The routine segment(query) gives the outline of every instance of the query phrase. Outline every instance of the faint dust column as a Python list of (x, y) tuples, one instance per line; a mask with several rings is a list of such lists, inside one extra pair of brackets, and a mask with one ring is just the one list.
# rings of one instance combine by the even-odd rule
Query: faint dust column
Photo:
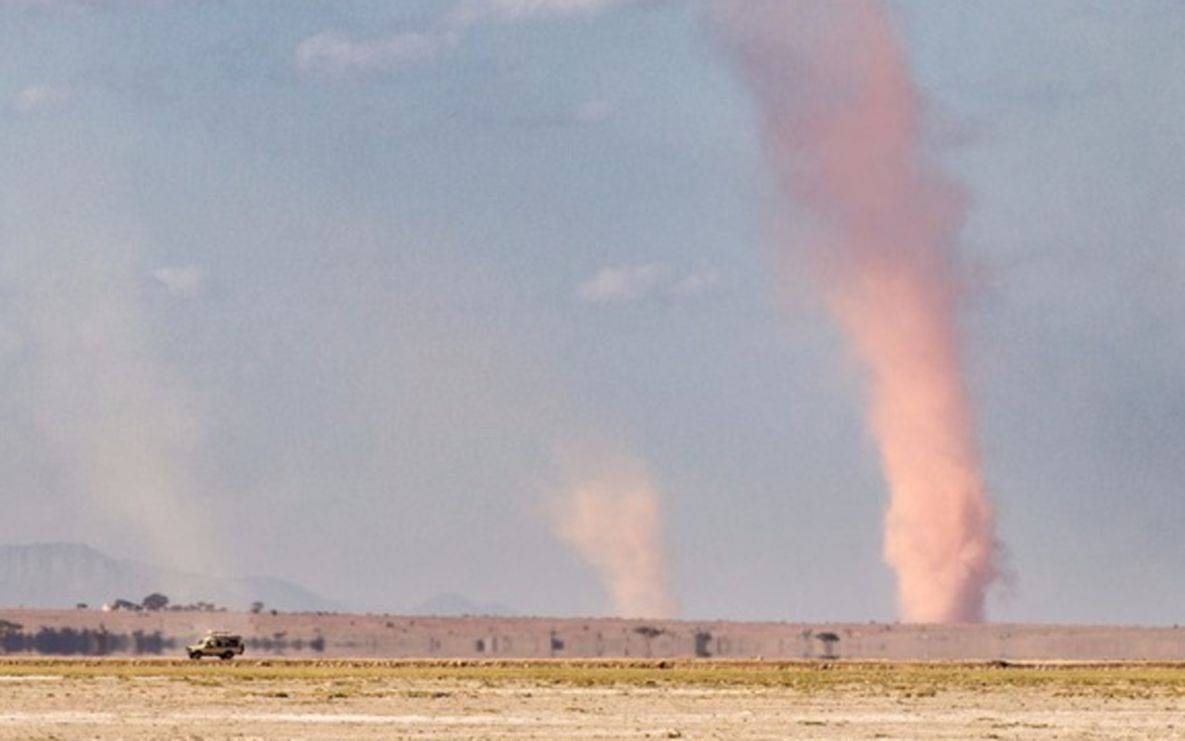
[(556, 534), (575, 549), (578, 554), (597, 571), (611, 599), (615, 616), (630, 618), (671, 618), (677, 614), (678, 606), (670, 587), (663, 538), (660, 500), (645, 468), (639, 461), (620, 459), (593, 466), (572, 481), (567, 496), (553, 509), (553, 524)]

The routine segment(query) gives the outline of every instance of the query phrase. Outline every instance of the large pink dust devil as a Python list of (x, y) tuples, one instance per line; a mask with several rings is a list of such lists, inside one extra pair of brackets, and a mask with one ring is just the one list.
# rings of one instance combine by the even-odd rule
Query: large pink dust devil
[(981, 477), (967, 395), (960, 370), (957, 316), (962, 286), (952, 249), (965, 211), (961, 191), (935, 166), (924, 143), (923, 108), (886, 6), (874, 0), (718, 0), (714, 14), (746, 81), (756, 95), (768, 148), (787, 198), (809, 221), (810, 237), (798, 239), (819, 272), (828, 305), (869, 374), (869, 425), (878, 445), (891, 496), (885, 523), (884, 556), (897, 575), (902, 619), (917, 622), (963, 622), (983, 620), (985, 592), (995, 577), (993, 517)]

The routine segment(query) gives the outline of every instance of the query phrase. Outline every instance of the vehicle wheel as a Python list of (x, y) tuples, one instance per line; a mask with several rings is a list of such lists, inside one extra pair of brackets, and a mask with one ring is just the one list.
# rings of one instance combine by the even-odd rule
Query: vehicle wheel
[(230, 651), (227, 651), (222, 654), (220, 658), (223, 660), (229, 660), (233, 658), (234, 654)]
[(195, 651), (196, 652), (189, 652), (189, 658), (192, 660), (198, 660), (202, 657), (200, 653)]

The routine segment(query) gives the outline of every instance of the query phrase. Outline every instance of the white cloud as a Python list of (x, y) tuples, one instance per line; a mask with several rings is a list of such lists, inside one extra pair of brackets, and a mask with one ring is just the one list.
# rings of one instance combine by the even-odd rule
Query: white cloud
[(598, 304), (623, 303), (642, 300), (658, 295), (664, 295), (676, 298), (693, 298), (709, 292), (718, 285), (720, 279), (719, 270), (709, 265), (703, 265), (688, 273), (679, 275), (664, 263), (647, 263), (643, 264), (621, 264), (602, 267), (594, 276), (580, 285), (576, 292), (577, 299), (587, 303)]
[(98, 4), (93, 0), (7, 0), (8, 7), (14, 7), (19, 10), (46, 12), (78, 12), (86, 10)]
[(0, 7), (11, 8), (28, 12), (47, 13), (83, 13), (96, 10), (115, 10), (125, 8), (153, 7), (167, 5), (171, 0), (0, 0)]
[(556, 126), (565, 127), (593, 127), (601, 125), (613, 117), (616, 111), (614, 104), (606, 100), (600, 99), (591, 99), (548, 114), (518, 117), (515, 122), (531, 127), (537, 126), (546, 127)]
[(608, 266), (601, 268), (594, 277), (584, 283), (578, 288), (577, 297), (584, 302), (600, 304), (631, 301), (645, 298), (658, 288), (668, 272), (668, 267), (658, 263), (645, 264)]
[[(366, 40), (358, 40), (345, 33), (337, 31), (324, 31), (302, 41), (296, 49), (296, 68), (304, 74), (321, 77), (342, 78), (363, 74), (388, 73), (400, 71), (410, 66), (431, 62), (445, 52), (457, 46), (470, 26), (487, 21), (508, 21), (554, 16), (558, 17), (592, 13), (645, 0), (459, 0), (452, 10), (439, 18), (435, 26), (427, 30), (403, 32), (388, 36)], [(600, 123), (610, 112), (605, 103), (589, 101), (596, 104), (587, 110), (577, 109), (572, 118), (582, 123)]]
[(547, 14), (567, 14), (599, 11), (623, 3), (623, 0), (487, 0), (486, 4), (497, 12), (508, 15), (525, 16)]
[(204, 291), (208, 276), (207, 270), (199, 266), (190, 265), (178, 267), (164, 267), (154, 271), (153, 276), (158, 281), (174, 296), (181, 298), (192, 298), (200, 296)]
[(17, 353), (24, 347), (25, 342), (21, 335), (16, 331), (8, 326), (2, 321), (0, 321), (0, 359)]
[(455, 23), (465, 25), (489, 19), (498, 20), (513, 20), (551, 16), (561, 16), (594, 13), (630, 3), (636, 3), (640, 0), (462, 0), (449, 18)]
[(370, 40), (355, 40), (347, 34), (335, 31), (325, 31), (302, 41), (296, 49), (296, 67), (303, 73), (313, 76), (340, 78), (361, 74), (387, 73), (400, 71), (408, 67), (429, 62), (458, 43), (460, 37), (454, 32), (405, 32)]
[(702, 265), (672, 286), (672, 293), (681, 296), (698, 296), (713, 290), (718, 284), (720, 279), (719, 270), (709, 265)]
[(13, 109), (22, 114), (30, 114), (62, 107), (71, 99), (73, 92), (70, 87), (63, 85), (37, 84), (30, 84), (17, 93), (12, 103)]
[(608, 100), (593, 99), (584, 102), (571, 109), (569, 117), (572, 122), (587, 125), (594, 125), (602, 123), (607, 120), (613, 115), (614, 107)]

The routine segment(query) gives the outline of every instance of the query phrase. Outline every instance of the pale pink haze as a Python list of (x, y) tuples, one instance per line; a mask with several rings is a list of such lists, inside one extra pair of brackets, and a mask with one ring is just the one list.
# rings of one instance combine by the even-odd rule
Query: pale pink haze
[(557, 535), (572, 546), (598, 573), (610, 597), (615, 615), (632, 618), (671, 618), (677, 613), (677, 604), (670, 591), (662, 533), (660, 500), (644, 468), (640, 463), (613, 461), (573, 482), (565, 498), (553, 511), (553, 522)]
[(869, 426), (878, 446), (890, 494), (884, 534), (884, 556), (896, 573), (902, 619), (913, 622), (963, 622), (983, 620), (986, 591), (996, 576), (994, 522), (981, 474), (967, 394), (961, 371), (957, 317), (963, 287), (953, 249), (965, 213), (962, 191), (938, 169), (925, 145), (923, 107), (886, 6), (877, 0), (779, 1), (718, 0), (715, 15), (744, 78), (756, 95), (767, 147), (787, 198), (810, 221), (809, 236), (792, 240), (814, 263), (829, 307), (869, 375)]

